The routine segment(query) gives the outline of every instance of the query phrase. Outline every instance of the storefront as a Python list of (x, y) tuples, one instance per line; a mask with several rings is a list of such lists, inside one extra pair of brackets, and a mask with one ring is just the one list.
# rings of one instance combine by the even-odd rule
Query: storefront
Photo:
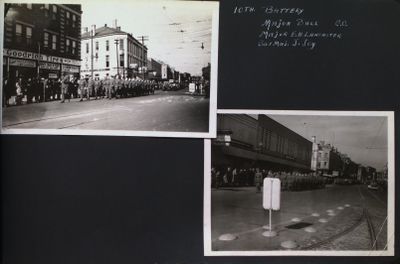
[(27, 79), (39, 76), (41, 78), (58, 79), (65, 75), (72, 75), (75, 77), (79, 77), (80, 73), (80, 61), (71, 59), (30, 52), (10, 49), (4, 49), (3, 65), (4, 71), (3, 70), (4, 77), (10, 80), (15, 80), (19, 78)]

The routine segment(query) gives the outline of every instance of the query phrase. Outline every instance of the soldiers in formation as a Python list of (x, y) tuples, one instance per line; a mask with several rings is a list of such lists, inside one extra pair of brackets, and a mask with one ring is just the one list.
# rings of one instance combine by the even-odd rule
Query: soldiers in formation
[(109, 99), (116, 98), (123, 98), (153, 94), (156, 89), (164, 89), (165, 84), (154, 80), (145, 80), (138, 78), (123, 78), (119, 75), (111, 76), (107, 74), (105, 78), (101, 79), (97, 77), (95, 78), (87, 77), (75, 78), (69, 75), (66, 75), (59, 79), (31, 78), (19, 78), (13, 82), (5, 78), (3, 82), (4, 92), (3, 106), (8, 106), (8, 102), (11, 97), (15, 96), (15, 101), (17, 105), (22, 104), (22, 99), (26, 97), (26, 103), (41, 102), (59, 100), (63, 103), (72, 98), (80, 98), (80, 101), (87, 100), (105, 98)]

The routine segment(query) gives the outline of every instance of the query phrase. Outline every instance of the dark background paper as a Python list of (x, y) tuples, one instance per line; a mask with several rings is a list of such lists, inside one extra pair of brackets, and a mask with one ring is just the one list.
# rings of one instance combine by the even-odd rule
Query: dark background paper
[[(2, 161), (2, 263), (58, 263), (287, 263), (399, 263), (399, 257), (235, 257), (203, 257), (203, 141), (199, 139), (182, 139), (82, 136), (43, 136), (1, 135)], [(400, 5), (396, 1), (374, 0), (363, 1), (355, 0), (315, 1), (279, 1), (279, 6), (304, 7), (307, 13), (325, 21), (337, 16), (347, 17), (352, 24), (345, 40), (339, 43), (322, 43), (316, 51), (261, 48), (256, 46), (260, 22), (264, 16), (240, 18), (231, 15), (233, 6), (241, 4), (256, 5), (263, 3), (277, 5), (278, 1), (223, 1), (220, 6), (218, 108), (275, 109), (398, 110), (400, 99)], [(396, 136), (399, 136), (399, 112), (396, 112)], [(395, 244), (397, 249), (400, 241), (396, 237)]]

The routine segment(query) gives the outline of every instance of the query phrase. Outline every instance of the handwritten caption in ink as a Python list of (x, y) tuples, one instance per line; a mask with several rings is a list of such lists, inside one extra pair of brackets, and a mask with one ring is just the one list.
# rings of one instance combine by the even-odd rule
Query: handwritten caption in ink
[[(297, 7), (282, 7), (268, 6), (264, 7), (242, 6), (235, 6), (233, 10), (233, 15), (252, 15), (260, 12), (266, 15), (263, 20), (259, 25), (260, 29), (257, 46), (261, 47), (296, 48), (302, 48), (310, 50), (315, 50), (322, 40), (341, 41), (344, 37), (344, 30), (349, 27), (349, 23), (347, 19), (334, 19), (327, 26), (325, 20), (323, 24), (320, 20), (306, 17), (306, 9)], [(329, 28), (329, 30), (320, 28)]]

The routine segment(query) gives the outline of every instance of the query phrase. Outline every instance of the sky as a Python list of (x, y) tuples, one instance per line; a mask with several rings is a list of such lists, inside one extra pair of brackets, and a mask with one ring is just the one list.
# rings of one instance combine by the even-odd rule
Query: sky
[[(217, 4), (213, 2), (163, 1), (122, 1), (114, 2), (110, 1), (104, 2), (82, 1), (82, 27), (91, 27), (94, 23), (98, 29), (106, 24), (109, 26), (113, 26), (113, 20), (117, 19), (118, 26), (121, 26), (121, 30), (131, 34), (135, 37), (142, 36), (148, 36), (149, 41), (145, 42), (148, 48), (148, 57), (165, 62), (180, 72), (188, 72), (194, 75), (201, 75), (201, 69), (211, 62), (211, 48), (212, 16)], [(201, 48), (203, 43), (204, 49)]]
[(347, 154), (354, 162), (359, 163), (365, 166), (370, 166), (374, 167), (378, 170), (382, 170), (388, 160), (387, 151), (387, 130), (388, 126), (386, 117), (358, 116), (312, 116), (268, 115), (268, 116), (311, 141), (312, 136), (317, 136), (317, 142), (322, 140), (333, 145), (342, 153)]

